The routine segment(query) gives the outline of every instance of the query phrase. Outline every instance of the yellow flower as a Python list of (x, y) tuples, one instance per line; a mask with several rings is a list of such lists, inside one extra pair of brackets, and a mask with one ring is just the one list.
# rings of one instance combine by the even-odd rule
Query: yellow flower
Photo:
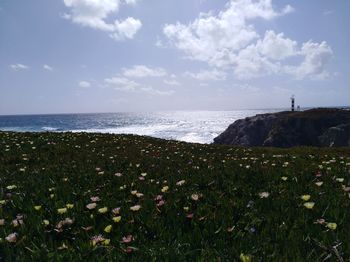
[(3, 205), (6, 203), (6, 200), (0, 200), (0, 204)]
[(16, 189), (18, 187), (15, 185), (10, 185), (6, 187), (8, 190)]
[(243, 262), (251, 262), (252, 260), (251, 256), (250, 255), (246, 255), (242, 253), (240, 255), (240, 260)]
[(133, 195), (136, 195), (137, 194), (137, 190), (135, 190), (131, 191), (132, 196)]
[(103, 208), (98, 209), (98, 211), (100, 214), (104, 214), (108, 212), (108, 208), (107, 207), (103, 207)]
[(323, 182), (321, 181), (317, 182), (315, 184), (320, 187), (321, 186), (323, 185)]
[(66, 206), (68, 209), (72, 209), (74, 206), (74, 204), (66, 204)]
[(50, 197), (51, 199), (54, 198), (55, 195), (54, 194), (50, 194)]
[(48, 226), (50, 224), (49, 220), (43, 220), (43, 224), (46, 226)]
[(342, 183), (344, 180), (344, 178), (336, 178), (336, 181)]
[(110, 243), (110, 239), (105, 239), (102, 243), (103, 245), (108, 246)]
[(326, 227), (332, 230), (335, 230), (337, 228), (337, 224), (335, 223), (327, 223)]
[(57, 209), (58, 214), (63, 214), (67, 212), (67, 208), (59, 208), (61, 209)]
[(166, 192), (169, 190), (169, 186), (164, 186), (161, 190), (161, 192), (165, 193)]
[(135, 212), (140, 210), (141, 208), (141, 206), (140, 205), (137, 205), (130, 207), (130, 210)]
[(38, 206), (34, 206), (34, 209), (38, 211), (43, 207), (40, 205), (36, 205)]
[(112, 218), (115, 223), (119, 223), (121, 220), (121, 216), (116, 216), (118, 217), (114, 217)]
[(183, 207), (184, 211), (187, 212), (189, 211), (189, 207)]
[(308, 209), (312, 209), (314, 207), (315, 203), (313, 202), (306, 202), (304, 203), (304, 207), (306, 207)]
[(105, 227), (104, 230), (106, 233), (110, 233), (112, 229), (112, 225), (109, 225)]
[(288, 177), (283, 176), (280, 178), (284, 181), (287, 181), (288, 179)]
[(310, 200), (311, 196), (309, 195), (302, 195), (301, 198), (302, 200), (306, 201)]

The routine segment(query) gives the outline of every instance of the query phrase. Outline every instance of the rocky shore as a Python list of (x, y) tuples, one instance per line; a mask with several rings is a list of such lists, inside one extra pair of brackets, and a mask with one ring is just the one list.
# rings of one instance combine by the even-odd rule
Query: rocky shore
[(317, 108), (304, 111), (293, 112), (289, 111), (267, 114), (261, 114), (236, 121), (227, 128), (224, 132), (214, 139), (214, 144), (238, 145), (245, 146), (257, 146), (280, 147), (308, 146), (327, 147), (346, 147), (350, 146), (350, 110), (344, 109)]

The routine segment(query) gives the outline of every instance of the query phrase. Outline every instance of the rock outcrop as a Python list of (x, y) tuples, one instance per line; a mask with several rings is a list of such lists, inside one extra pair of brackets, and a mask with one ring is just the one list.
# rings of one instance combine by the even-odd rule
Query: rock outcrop
[(346, 109), (330, 109), (318, 108), (305, 111), (295, 112), (291, 112), (287, 111), (283, 112), (267, 114), (262, 114), (235, 121), (224, 132), (214, 139), (214, 144), (240, 145), (245, 146), (259, 146), (282, 147), (305, 146), (331, 147), (350, 146), (350, 110)]

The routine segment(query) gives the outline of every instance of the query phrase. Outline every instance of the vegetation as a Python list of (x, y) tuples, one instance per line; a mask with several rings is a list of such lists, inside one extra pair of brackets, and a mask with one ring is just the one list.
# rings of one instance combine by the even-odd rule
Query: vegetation
[(213, 145), (191, 144), (139, 136), (72, 133), (22, 133), (0, 132), (0, 260), (15, 261), (31, 260), (78, 261), (86, 259), (90, 261), (252, 261), (347, 261), (350, 257), (350, 149), (293, 148), (289, 149), (259, 148), (243, 148)]

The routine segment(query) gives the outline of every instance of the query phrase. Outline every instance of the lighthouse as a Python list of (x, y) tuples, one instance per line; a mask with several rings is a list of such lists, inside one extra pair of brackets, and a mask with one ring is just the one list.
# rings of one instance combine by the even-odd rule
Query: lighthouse
[(293, 94), (291, 97), (291, 111), (294, 112), (295, 110), (295, 97)]

